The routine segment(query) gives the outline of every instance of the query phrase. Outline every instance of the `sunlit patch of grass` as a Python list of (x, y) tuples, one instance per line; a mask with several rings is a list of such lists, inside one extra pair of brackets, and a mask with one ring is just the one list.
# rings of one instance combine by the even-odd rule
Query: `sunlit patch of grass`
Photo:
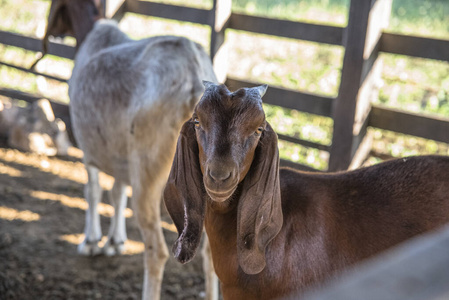
[(45, 26), (47, 20), (47, 16), (51, 1), (33, 0), (0, 0), (0, 30), (13, 32), (36, 37), (39, 26)]
[(394, 0), (392, 6), (392, 12), (388, 31), (411, 35), (427, 36), (437, 38), (449, 39), (449, 5), (447, 0)]
[(229, 64), (228, 76), (235, 78), (242, 78), (297, 90), (328, 96), (335, 96), (338, 92), (343, 54), (343, 49), (340, 47), (308, 42), (257, 34), (253, 34), (232, 30), (227, 33), (227, 40), (230, 45)]
[(333, 122), (331, 118), (317, 116), (295, 110), (286, 109), (281, 107), (267, 104), (264, 104), (264, 109), (267, 120), (273, 127), (279, 133), (325, 145), (330, 145), (332, 138), (332, 130)]
[(404, 56), (387, 54), (383, 54), (384, 67), (382, 72), (381, 87), (378, 100), (376, 102), (389, 106), (416, 112), (427, 112), (449, 117), (449, 62), (444, 62), (425, 59), (412, 58)]
[(285, 141), (279, 139), (278, 146), (279, 146), (280, 158), (288, 160), (304, 165), (309, 166), (315, 169), (320, 170), (326, 170), (328, 166), (329, 152), (323, 151), (313, 148), (306, 147)]
[(308, 22), (334, 25), (345, 26), (347, 22), (349, 0), (304, 0), (300, 1), (286, 0), (233, 0), (232, 3), (234, 11), (248, 14), (265, 16), (273, 18), (286, 19), (296, 21), (303, 21)]
[(438, 142), (432, 140), (406, 135), (400, 134), (393, 132), (384, 130), (369, 128), (373, 133), (374, 140), (373, 141), (373, 149), (377, 154), (395, 157), (409, 156), (427, 154), (449, 155), (449, 144)]
[(171, 35), (187, 37), (203, 46), (208, 52), (210, 43), (209, 38), (210, 34), (210, 30), (209, 26), (185, 22), (181, 22), (177, 21), (146, 16), (132, 13), (126, 13), (124, 18), (120, 22), (119, 27), (133, 39), (138, 39), (147, 38), (152, 36), (165, 35)]
[[(34, 94), (39, 94), (52, 99), (67, 103), (69, 102), (68, 93), (68, 85), (65, 83), (49, 79), (9, 67), (0, 65), (0, 82), (2, 87), (14, 89)], [(51, 55), (47, 55), (44, 59), (40, 61), (36, 68), (37, 71), (65, 79), (70, 77), (73, 66), (73, 61)], [(21, 48), (10, 46), (0, 45), (0, 60), (6, 63), (23, 67), (30, 67), (37, 57), (33, 51), (28, 51)]]
[(40, 215), (27, 210), (20, 211), (18, 210), (2, 206), (0, 206), (0, 219), (4, 219), (10, 221), (19, 220), (27, 222), (37, 221), (40, 219)]

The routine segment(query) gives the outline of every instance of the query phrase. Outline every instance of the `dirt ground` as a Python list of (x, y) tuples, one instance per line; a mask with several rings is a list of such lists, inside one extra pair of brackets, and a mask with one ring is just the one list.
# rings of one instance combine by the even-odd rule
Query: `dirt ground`
[[(83, 198), (83, 186), (86, 181), (86, 174), (80, 159), (80, 153), (75, 151), (68, 157), (49, 157), (8, 149), (3, 141), (0, 145), (0, 299), (140, 299), (142, 290), (143, 264), (142, 248), (143, 249), (137, 225), (129, 209), (127, 213), (128, 241), (126, 255), (111, 257), (100, 256), (94, 257), (85, 257), (77, 255), (76, 246), (83, 238), (84, 217), (86, 204)], [(200, 299), (204, 297), (204, 284), (201, 258), (198, 254), (193, 261), (186, 265), (181, 265), (171, 256), (166, 266), (162, 289), (162, 299)], [(166, 213), (163, 215), (165, 235), (170, 250), (177, 236)], [(107, 234), (112, 207), (107, 204), (101, 204), (100, 210), (103, 235)], [(102, 185), (106, 188), (113, 183), (109, 178), (102, 177)], [(104, 192), (103, 203), (108, 202)]]

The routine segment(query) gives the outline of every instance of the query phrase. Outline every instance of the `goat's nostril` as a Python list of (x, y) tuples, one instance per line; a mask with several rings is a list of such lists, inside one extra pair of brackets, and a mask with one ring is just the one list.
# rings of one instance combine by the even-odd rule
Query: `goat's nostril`
[(232, 173), (228, 171), (223, 171), (209, 170), (209, 176), (216, 182), (223, 182), (230, 178)]

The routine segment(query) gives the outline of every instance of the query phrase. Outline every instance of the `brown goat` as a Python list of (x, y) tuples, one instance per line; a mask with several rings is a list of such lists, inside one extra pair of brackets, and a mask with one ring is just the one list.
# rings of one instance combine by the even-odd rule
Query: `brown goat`
[(300, 172), (290, 169), (280, 169), (276, 134), (265, 119), (261, 99), (268, 86), (240, 89), (232, 93), (224, 86), (205, 82), (206, 91), (197, 106), (191, 119), (184, 124), (178, 141), (175, 159), (164, 194), (164, 201), (180, 235), (173, 248), (175, 258), (184, 263), (193, 258), (199, 243), (204, 222), (210, 242), (215, 270), (221, 282), (224, 299), (272, 299), (299, 292), (339, 273), (345, 267), (375, 254), (414, 236), (437, 227), (449, 221), (449, 158), (436, 156), (412, 157), (385, 162), (374, 166), (353, 171), (329, 174)]

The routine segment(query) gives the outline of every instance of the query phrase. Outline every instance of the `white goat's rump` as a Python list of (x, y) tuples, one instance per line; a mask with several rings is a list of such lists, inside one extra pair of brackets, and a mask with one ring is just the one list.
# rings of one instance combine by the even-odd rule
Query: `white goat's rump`
[[(85, 195), (90, 207), (86, 213), (85, 240), (77, 247), (80, 253), (90, 255), (101, 253), (112, 255), (121, 253), (127, 238), (125, 220), (123, 212), (127, 204), (126, 187), (131, 184), (133, 191), (133, 208), (139, 224), (145, 246), (144, 299), (158, 299), (164, 267), (168, 254), (160, 223), (160, 200), (173, 159), (177, 136), (184, 121), (189, 117), (203, 90), (201, 80), (206, 79), (216, 82), (209, 57), (199, 45), (183, 37), (163, 36), (134, 41), (121, 32), (114, 21), (99, 20), (80, 46), (69, 85), (70, 110), (74, 134), (78, 144), (85, 154), (83, 159), (88, 175), (88, 182), (85, 188)], [(102, 235), (99, 218), (96, 208), (100, 201), (101, 189), (98, 180), (99, 170), (114, 177), (115, 181), (110, 196), (115, 213), (112, 219), (107, 241), (102, 250), (96, 245)], [(208, 270), (206, 282), (211, 282), (214, 275)], [(205, 263), (209, 268), (213, 270), (212, 263)]]

